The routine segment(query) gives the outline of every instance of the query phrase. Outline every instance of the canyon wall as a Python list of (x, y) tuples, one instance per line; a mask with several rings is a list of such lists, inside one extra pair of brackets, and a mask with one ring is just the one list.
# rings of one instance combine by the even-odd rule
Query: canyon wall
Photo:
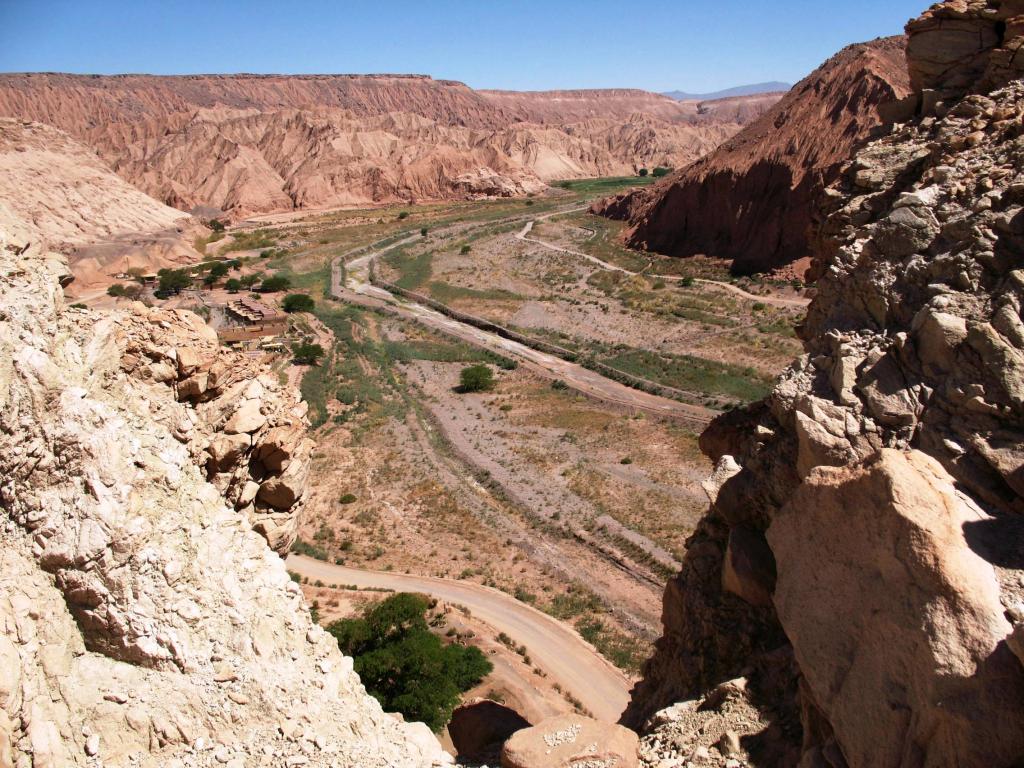
[(811, 225), (810, 211), (825, 187), (836, 180), (840, 167), (856, 146), (881, 124), (880, 106), (907, 96), (909, 82), (902, 38), (888, 38), (846, 48), (798, 84), (763, 115), (710, 154), (656, 186), (600, 202), (592, 209), (598, 214), (629, 221), (628, 245), (680, 257), (700, 254), (731, 259), (736, 273), (761, 272), (779, 268), (809, 256), (808, 231)]
[(312, 446), (305, 437), (305, 403), (256, 362), (220, 348), (213, 333), (192, 313), (148, 308), (140, 304), (104, 314), (65, 305), (60, 283), (68, 270), (63, 256), (47, 251), (39, 233), (0, 203), (0, 689), (0, 766), (260, 766), (264, 765), (429, 766), (449, 761), (425, 726), (399, 724), (366, 694), (334, 639), (314, 624), (280, 557), (294, 539)]
[[(915, 72), (917, 116), (858, 151), (831, 192), (816, 246), (817, 293), (801, 331), (807, 352), (786, 371), (767, 400), (719, 418), (701, 437), (701, 447), (717, 464), (706, 487), (713, 504), (691, 540), (682, 572), (665, 589), (664, 632), (624, 717), (627, 723), (651, 731), (644, 746), (658, 757), (687, 756), (672, 746), (701, 743), (693, 724), (742, 697), (759, 712), (719, 744), (722, 756), (742, 751), (761, 764), (860, 768), (878, 766), (1018, 767), (1024, 751), (1024, 419), (1024, 146), (1024, 68), (1013, 55), (1024, 41), (1019, 2), (947, 2), (909, 25), (910, 72)], [(966, 62), (967, 69), (931, 67), (939, 50), (943, 61)], [(948, 34), (964, 45), (953, 55), (943, 41)]]
[(677, 102), (665, 96), (632, 89), (529, 93), (477, 92), (460, 83), (415, 76), (199, 76), (181, 77), (125, 76), (95, 77), (57, 74), (0, 74), (0, 115), (56, 126), (93, 149), (118, 175), (156, 199), (180, 209), (243, 216), (247, 213), (432, 199), (519, 196), (541, 192), (551, 180), (635, 174), (640, 167), (685, 166), (714, 148), (768, 108), (778, 96), (762, 95), (711, 102)]

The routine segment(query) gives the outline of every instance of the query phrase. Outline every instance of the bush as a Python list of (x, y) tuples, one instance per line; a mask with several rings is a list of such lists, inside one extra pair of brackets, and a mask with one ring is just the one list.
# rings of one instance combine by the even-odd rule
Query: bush
[(272, 293), (287, 290), (291, 285), (290, 279), (282, 275), (274, 275), (274, 276), (264, 279), (260, 286), (259, 291), (262, 293)]
[(107, 290), (107, 295), (114, 297), (121, 297), (125, 296), (126, 290), (125, 285), (118, 283), (116, 283), (109, 286)]
[(646, 177), (650, 174), (647, 168), (642, 168), (640, 169), (639, 170), (638, 175), (642, 178)]
[(472, 250), (470, 245), (466, 244), (468, 245), (463, 245), (460, 250), (460, 254), (463, 255), (469, 254)]
[(313, 312), (315, 305), (314, 301), (308, 294), (289, 294), (283, 301), (282, 306), (285, 312), (291, 313), (298, 312)]
[(357, 497), (351, 493), (345, 493), (340, 497), (339, 502), (346, 505), (351, 504), (357, 501)]
[(208, 222), (208, 226), (213, 232), (220, 233), (225, 231), (225, 224), (216, 218), (212, 219)]
[(225, 281), (225, 286), (226, 290), (230, 293), (238, 293), (242, 287), (242, 283), (239, 279), (232, 278)]
[(563, 391), (568, 389), (568, 384), (564, 381), (560, 379), (556, 379), (551, 384), (551, 389), (558, 391)]
[(320, 359), (324, 356), (325, 351), (319, 344), (297, 343), (292, 346), (293, 359), (296, 364), (316, 365)]
[(461, 693), (477, 685), (494, 667), (477, 648), (443, 644), (440, 638), (430, 632), (425, 615), (429, 605), (425, 596), (399, 593), (366, 610), (360, 618), (339, 620), (327, 626), (327, 631), (336, 638), (342, 652), (354, 658), (355, 669), (367, 691), (377, 699), (386, 711), (397, 711), (410, 720), (422, 721), (438, 733), (448, 721)]
[(188, 270), (182, 269), (175, 270), (163, 269), (158, 272), (159, 285), (158, 283), (158, 290), (162, 293), (166, 294), (177, 295), (182, 290), (192, 285), (192, 277)]
[(627, 456), (628, 457), (624, 457), (620, 460), (620, 464), (625, 465), (629, 465), (633, 463), (633, 459), (632, 458)]
[(655, 178), (660, 178), (668, 175), (673, 169), (659, 166), (653, 170), (652, 175)]
[(406, 219), (409, 215), (409, 211), (401, 211), (398, 215), (398, 220), (402, 220)]
[(494, 387), (494, 376), (489, 366), (483, 363), (464, 368), (460, 375), (460, 384), (458, 390), (463, 393), (488, 391)]
[(429, 230), (427, 227), (422, 227), (420, 231), (421, 236), (423, 237), (427, 237)]
[(209, 274), (216, 279), (227, 275), (229, 271), (229, 264), (225, 262), (217, 262), (210, 267)]

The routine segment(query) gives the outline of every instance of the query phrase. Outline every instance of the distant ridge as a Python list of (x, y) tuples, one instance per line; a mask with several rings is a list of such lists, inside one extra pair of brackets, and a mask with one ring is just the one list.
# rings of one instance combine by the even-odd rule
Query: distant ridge
[(663, 95), (682, 101), (696, 100), (701, 101), (706, 101), (733, 97), (755, 95), (764, 93), (781, 92), (789, 91), (793, 85), (778, 81), (760, 83), (740, 86), (715, 92), (705, 93), (689, 93), (681, 91), (664, 92)]

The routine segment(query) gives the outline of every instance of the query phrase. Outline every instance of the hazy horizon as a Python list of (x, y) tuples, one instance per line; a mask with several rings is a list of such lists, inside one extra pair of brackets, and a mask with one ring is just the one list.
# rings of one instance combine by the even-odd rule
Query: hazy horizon
[(0, 71), (5, 73), (132, 74), (168, 75), (231, 74), (415, 74), (462, 82), (475, 89), (538, 90), (617, 88), (704, 93), (773, 80), (795, 83), (845, 45), (901, 32), (904, 23), (927, 5), (919, 0), (866, 0), (858, 4), (780, 0), (769, 13), (751, 12), (747, 1), (727, 0), (714, 4), (660, 0), (644, 3), (627, 13), (606, 0), (562, 2), (557, 7), (528, 0), (509, 6), (450, 0), (425, 5), (402, 1), (383, 4), (307, 2), (290, 4), (230, 1), (210, 7), (192, 0), (154, 4), (103, 0), (88, 4), (49, 0), (29, 4), (0, 0), (0, 23), (7, 33), (0, 54)]

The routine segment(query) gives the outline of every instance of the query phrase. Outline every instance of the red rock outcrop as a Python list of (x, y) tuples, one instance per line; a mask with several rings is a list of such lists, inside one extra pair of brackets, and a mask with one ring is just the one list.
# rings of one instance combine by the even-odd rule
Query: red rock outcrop
[(462, 84), (414, 76), (297, 76), (88, 77), (65, 74), (0, 75), (0, 114), (56, 125), (94, 149), (121, 177), (161, 201), (180, 209), (211, 208), (238, 214), (409, 200), (523, 195), (544, 190), (547, 180), (633, 174), (642, 166), (685, 166), (720, 144), (770, 105), (774, 97), (763, 95), (703, 103), (684, 103), (642, 91), (620, 90), (513, 94), (476, 92)]
[[(718, 465), (706, 486), (712, 505), (689, 543), (682, 571), (665, 589), (664, 631), (623, 721), (669, 734), (691, 726), (694, 706), (724, 681), (741, 676), (766, 725), (741, 743), (752, 756), (761, 748), (780, 757), (764, 764), (860, 768), (942, 766), (972, 768), (1017, 766), (1024, 751), (1024, 525), (1024, 279), (1020, 267), (1024, 246), (1024, 82), (1018, 79), (985, 94), (991, 71), (969, 55), (965, 72), (943, 71), (937, 99), (919, 90), (911, 100), (923, 113), (858, 150), (827, 197), (814, 243), (817, 293), (801, 331), (806, 353), (789, 367), (767, 400), (719, 418), (701, 438), (701, 447)], [(987, 60), (1005, 59), (1024, 9), (1017, 2), (946, 3), (910, 25), (910, 68), (922, 70), (913, 36), (932, 33), (931, 20), (953, 11), (958, 35), (975, 25), (974, 40), (999, 40)], [(983, 31), (1002, 18), (1007, 34), (989, 39)]]
[(846, 48), (797, 85), (765, 114), (710, 154), (655, 187), (603, 201), (594, 207), (596, 213), (631, 222), (627, 238), (629, 245), (674, 256), (708, 255), (731, 259), (737, 273), (763, 272), (808, 256), (808, 233), (813, 205), (826, 186), (836, 180), (840, 167), (856, 145), (864, 141), (881, 122), (879, 105), (906, 97), (909, 83), (902, 37), (879, 40)]

